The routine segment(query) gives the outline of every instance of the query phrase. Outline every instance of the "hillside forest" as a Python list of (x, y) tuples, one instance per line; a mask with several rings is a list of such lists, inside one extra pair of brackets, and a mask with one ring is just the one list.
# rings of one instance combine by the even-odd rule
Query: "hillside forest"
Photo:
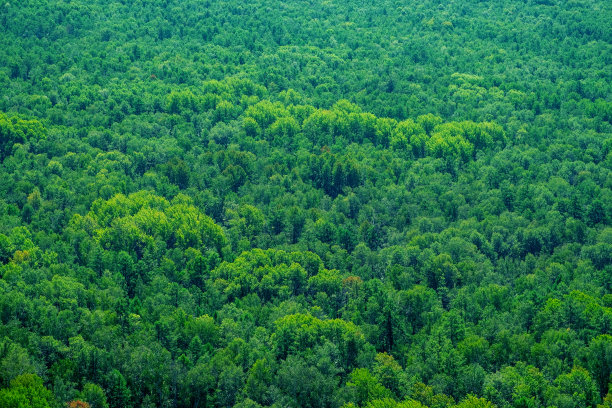
[(0, 4), (0, 408), (612, 408), (612, 2), (604, 0), (380, 0), (373, 2), (353, 0), (7, 0)]

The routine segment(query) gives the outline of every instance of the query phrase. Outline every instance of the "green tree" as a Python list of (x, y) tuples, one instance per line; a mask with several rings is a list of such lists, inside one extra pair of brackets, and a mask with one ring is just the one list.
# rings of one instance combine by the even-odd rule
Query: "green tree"
[(83, 389), (80, 394), (80, 399), (89, 403), (90, 407), (95, 408), (107, 408), (110, 406), (107, 402), (106, 396), (102, 388), (94, 383), (88, 383), (84, 385)]
[(602, 398), (608, 393), (610, 380), (610, 376), (612, 372), (612, 336), (606, 334), (602, 334), (591, 341), (588, 350), (588, 357), (589, 369), (593, 378), (597, 384), (600, 394)]
[(381, 384), (377, 378), (366, 368), (359, 368), (350, 373), (347, 383), (347, 388), (353, 391), (355, 395), (355, 403), (360, 406), (364, 405), (371, 401), (385, 398), (391, 396), (391, 392)]
[(110, 408), (129, 407), (130, 405), (131, 392), (123, 375), (118, 370), (114, 369), (107, 375), (106, 381), (107, 385), (108, 404)]
[(8, 408), (52, 408), (58, 406), (51, 391), (44, 387), (41, 378), (34, 374), (22, 374), (12, 379), (9, 388), (0, 389), (0, 406)]

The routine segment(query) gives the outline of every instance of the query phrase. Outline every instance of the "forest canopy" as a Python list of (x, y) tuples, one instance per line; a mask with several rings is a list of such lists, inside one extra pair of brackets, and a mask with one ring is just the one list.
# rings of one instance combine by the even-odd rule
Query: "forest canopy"
[(369, 408), (610, 408), (612, 399), (612, 3), (603, 0), (465, 1), (283, 1), (273, 0), (25, 1), (7, 0), (0, 7), (0, 404), (8, 408), (264, 407)]

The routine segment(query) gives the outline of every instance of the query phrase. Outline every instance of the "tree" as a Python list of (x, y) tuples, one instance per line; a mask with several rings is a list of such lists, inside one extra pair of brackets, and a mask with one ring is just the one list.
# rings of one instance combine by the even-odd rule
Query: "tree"
[(407, 380), (401, 366), (395, 361), (393, 357), (385, 353), (379, 353), (376, 357), (376, 361), (373, 369), (373, 373), (383, 386), (390, 391), (395, 398), (400, 399), (405, 396), (406, 390)]
[(24, 143), (29, 140), (36, 141), (45, 138), (45, 130), (42, 124), (37, 120), (28, 120), (13, 116), (10, 116), (0, 111), (0, 160), (2, 160), (9, 155), (10, 155), (13, 149), (13, 145), (17, 143)]
[(222, 407), (230, 407), (234, 406), (238, 394), (244, 383), (244, 374), (240, 368), (232, 364), (230, 366), (223, 368), (219, 376), (216, 390), (214, 394), (217, 404)]
[(57, 405), (52, 392), (43, 386), (42, 379), (34, 374), (22, 374), (12, 379), (9, 388), (0, 389), (0, 406), (8, 408), (52, 408)]
[[(2, 380), (2, 385), (7, 386), (14, 379), (22, 375), (35, 373), (35, 369), (30, 357), (25, 349), (18, 344), (6, 340), (0, 344), (0, 377)], [(24, 381), (25, 386), (36, 385), (35, 377), (24, 377), (16, 383), (20, 384)]]
[(106, 396), (102, 388), (94, 383), (88, 383), (84, 385), (83, 389), (80, 394), (80, 398), (88, 403), (91, 408), (109, 408), (109, 404), (107, 402)]
[(605, 334), (603, 334), (593, 339), (588, 349), (588, 357), (589, 369), (593, 378), (597, 384), (602, 399), (609, 391), (610, 376), (612, 372), (612, 336)]
[(473, 395), (469, 395), (454, 407), (459, 408), (495, 408), (495, 405), (489, 401), (483, 398), (479, 398)]
[(296, 356), (290, 356), (282, 362), (277, 373), (277, 384), (284, 394), (288, 395), (296, 406), (322, 408), (333, 404), (334, 394), (338, 385), (338, 379), (327, 375), (319, 370), (316, 366), (308, 364), (302, 359)]
[(249, 370), (245, 385), (245, 391), (247, 396), (254, 401), (263, 405), (268, 405), (268, 398), (267, 394), (269, 386), (272, 384), (272, 372), (268, 362), (264, 359), (258, 359)]
[(579, 367), (574, 367), (570, 373), (561, 375), (555, 379), (555, 383), (559, 388), (560, 393), (564, 396), (568, 396), (563, 403), (567, 404), (567, 400), (571, 400), (572, 405), (575, 407), (585, 407), (589, 406), (594, 407), (596, 403), (599, 399), (597, 393), (597, 387), (595, 383), (591, 378), (587, 370)]
[(114, 369), (108, 374), (106, 381), (107, 385), (108, 404), (110, 408), (130, 407), (130, 403), (131, 393), (123, 376), (118, 370)]
[(349, 379), (347, 382), (347, 388), (353, 390), (355, 397), (355, 403), (360, 406), (369, 403), (370, 401), (382, 399), (386, 397), (390, 397), (391, 392), (380, 383), (375, 376), (371, 374), (369, 370), (365, 368), (357, 368), (349, 375)]

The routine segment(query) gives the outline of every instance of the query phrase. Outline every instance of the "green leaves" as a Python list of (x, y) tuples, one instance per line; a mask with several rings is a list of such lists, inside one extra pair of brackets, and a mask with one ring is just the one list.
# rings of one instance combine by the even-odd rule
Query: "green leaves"
[(609, 332), (612, 325), (611, 139), (608, 65), (610, 9), (603, 0), (518, 2), (412, 1), (275, 2), (271, 0), (47, 1), (8, 1), (0, 7), (0, 181), (0, 339), (0, 406), (197, 407), (446, 408), (591, 407), (610, 402)]
[(276, 354), (282, 358), (300, 351), (310, 349), (326, 340), (335, 345), (340, 350), (343, 366), (352, 368), (357, 361), (360, 353), (364, 351), (365, 343), (363, 335), (354, 324), (340, 319), (328, 320), (321, 320), (310, 315), (300, 314), (294, 314), (283, 317), (275, 322), (276, 330), (272, 338), (277, 345)]
[(269, 301), (279, 298), (284, 299), (288, 296), (296, 296), (305, 292), (307, 280), (310, 272), (319, 270), (319, 260), (312, 254), (295, 252), (289, 253), (284, 251), (272, 250), (263, 251), (258, 249), (242, 253), (234, 262), (222, 264), (210, 273), (215, 281), (215, 285), (232, 299), (246, 296), (251, 293), (257, 293), (262, 300)]
[(46, 137), (46, 131), (41, 122), (34, 119), (31, 120), (23, 119), (17, 116), (10, 116), (0, 111), (0, 160), (2, 160), (13, 152), (13, 145), (19, 143), (23, 144), (29, 141), (36, 142)]
[(34, 374), (23, 374), (13, 379), (10, 384), (9, 388), (0, 389), (0, 406), (8, 408), (53, 408), (57, 406), (55, 399), (51, 391), (44, 387), (41, 378)]
[(225, 243), (225, 238), (222, 229), (210, 218), (193, 206), (188, 198), (184, 196), (178, 196), (171, 202), (148, 192), (143, 192), (128, 196), (118, 195), (106, 201), (98, 200), (92, 204), (92, 210), (87, 217), (76, 216), (72, 222), (75, 227), (79, 227), (92, 220), (95, 224), (89, 228), (93, 236), (98, 239), (104, 248), (117, 251), (126, 250), (132, 255), (141, 258), (146, 248), (150, 249), (157, 238), (171, 243), (184, 250), (188, 248), (195, 248), (203, 251), (212, 250), (220, 253)]
[[(355, 394), (355, 400), (357, 404), (361, 406), (364, 405), (375, 407), (380, 406), (380, 407), (385, 406), (380, 402), (375, 402), (372, 400), (380, 400), (391, 395), (391, 392), (382, 385), (375, 376), (371, 374), (369, 370), (364, 368), (360, 368), (351, 372), (347, 384), (347, 388), (351, 389)], [(395, 402), (389, 398), (387, 403), (388, 405), (391, 401)]]
[(27, 375), (18, 380), (17, 379), (15, 384), (33, 384), (40, 380), (36, 375), (36, 380), (27, 376), (28, 375), (33, 375), (36, 371), (28, 352), (18, 344), (6, 339), (0, 345), (0, 377), (2, 380), (2, 386), (6, 387), (10, 384), (13, 385), (13, 381), (22, 375)]
[(589, 345), (588, 354), (588, 361), (589, 367), (592, 377), (596, 382), (598, 386), (600, 394), (602, 398), (608, 393), (609, 389), (610, 376), (612, 373), (612, 336), (606, 334), (602, 334), (593, 339)]

